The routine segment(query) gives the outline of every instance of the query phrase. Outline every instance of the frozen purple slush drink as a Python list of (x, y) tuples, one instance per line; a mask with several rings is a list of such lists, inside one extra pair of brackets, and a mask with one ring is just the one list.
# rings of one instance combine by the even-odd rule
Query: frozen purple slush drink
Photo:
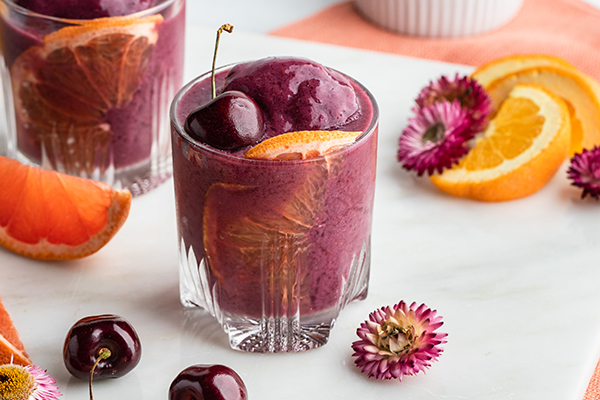
[(170, 101), (182, 82), (185, 18), (185, 0), (18, 0), (16, 4), (9, 0), (2, 0), (8, 7), (0, 22), (4, 63), (3, 74), (12, 85), (11, 89), (5, 87), (5, 97), (14, 97), (14, 110), (7, 110), (14, 125), (8, 129), (15, 134), (9, 141), (10, 156), (68, 173), (105, 181), (116, 187), (129, 188), (134, 195), (144, 193), (167, 179), (171, 173), (170, 143), (167, 111)]
[(309, 60), (293, 58), (268, 58), (221, 69), (216, 76), (218, 91), (236, 90), (246, 93), (256, 101), (265, 116), (266, 128), (263, 140), (285, 133), (306, 130), (338, 130), (363, 132), (353, 144), (322, 156), (300, 160), (284, 161), (246, 159), (244, 155), (250, 146), (234, 151), (222, 151), (195, 140), (183, 128), (187, 115), (211, 99), (210, 73), (188, 84), (175, 98), (171, 111), (173, 135), (173, 160), (180, 246), (181, 300), (186, 306), (201, 306), (217, 317), (229, 334), (231, 347), (248, 351), (300, 351), (326, 344), (331, 326), (340, 311), (349, 301), (366, 297), (368, 284), (371, 222), (375, 179), (378, 113), (375, 101), (367, 90), (349, 77)]

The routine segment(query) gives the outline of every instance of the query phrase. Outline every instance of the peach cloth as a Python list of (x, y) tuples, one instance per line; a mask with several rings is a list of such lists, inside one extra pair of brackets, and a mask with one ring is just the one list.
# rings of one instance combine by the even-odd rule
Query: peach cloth
[[(588, 74), (600, 80), (600, 10), (578, 0), (525, 0), (522, 8), (516, 18), (500, 29), (476, 36), (450, 39), (430, 38), (420, 38), (397, 34), (379, 28), (363, 19), (350, 2), (336, 4), (312, 16), (271, 32), (272, 35), (333, 44), (476, 66), (505, 55), (539, 53), (550, 54), (564, 58)], [(600, 400), (600, 362), (596, 367), (585, 394), (583, 400)]]
[(516, 18), (503, 27), (494, 31), (474, 36), (461, 38), (421, 38), (402, 35), (381, 29), (363, 19), (350, 2), (339, 3), (303, 20), (270, 32), (274, 35), (411, 56), (476, 66), (501, 56), (513, 54), (541, 53), (554, 55), (564, 58), (588, 74), (600, 80), (600, 10), (579, 0), (525, 0), (522, 8)]
[(596, 400), (600, 399), (600, 361), (596, 367), (592, 377), (589, 383), (583, 399), (584, 400)]

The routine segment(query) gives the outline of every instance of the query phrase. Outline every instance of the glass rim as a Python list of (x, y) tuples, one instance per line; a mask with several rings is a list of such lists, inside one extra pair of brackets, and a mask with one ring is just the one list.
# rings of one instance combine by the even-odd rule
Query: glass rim
[(178, 0), (166, 0), (150, 8), (133, 13), (119, 16), (105, 17), (101, 17), (93, 19), (78, 19), (57, 17), (39, 13), (30, 10), (17, 4), (12, 0), (0, 0), (3, 3), (12, 10), (24, 16), (37, 18), (55, 22), (67, 23), (74, 25), (79, 25), (102, 18), (139, 18), (150, 15), (155, 15)]
[[(275, 160), (267, 160), (246, 158), (219, 150), (213, 148), (195, 140), (188, 134), (180, 123), (177, 118), (177, 109), (180, 102), (184, 95), (194, 86), (201, 81), (212, 76), (212, 71), (208, 71), (196, 77), (186, 84), (177, 92), (172, 101), (169, 112), (170, 121), (178, 136), (184, 140), (187, 144), (193, 148), (209, 153), (214, 156), (239, 160), (239, 162), (260, 163), (271, 163)], [(372, 136), (376, 130), (379, 122), (379, 107), (372, 93), (361, 83), (353, 78), (333, 68), (325, 67), (339, 73), (353, 82), (361, 89), (365, 92), (372, 106), (373, 114), (369, 125), (352, 144), (343, 147), (326, 154), (306, 159), (294, 160), (278, 160), (277, 163), (309, 163), (321, 160), (327, 157), (331, 157), (343, 152), (347, 147), (356, 145), (357, 143), (362, 142), (368, 137)], [(219, 72), (232, 68), (236, 65), (245, 62), (237, 62), (224, 65), (215, 69), (215, 75)]]

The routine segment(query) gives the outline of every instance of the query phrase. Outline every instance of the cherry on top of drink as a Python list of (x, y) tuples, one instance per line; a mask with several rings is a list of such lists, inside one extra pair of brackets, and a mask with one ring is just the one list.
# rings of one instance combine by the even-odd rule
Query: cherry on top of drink
[(224, 24), (217, 31), (211, 74), (211, 80), (212, 98), (208, 103), (202, 104), (189, 114), (184, 125), (184, 129), (193, 139), (219, 149), (233, 151), (257, 143), (263, 136), (265, 129), (264, 118), (262, 112), (254, 100), (244, 93), (237, 91), (226, 91), (217, 95), (215, 84), (215, 75), (216, 57), (221, 33), (225, 31), (231, 33), (234, 27), (229, 24)]
[(215, 148), (234, 152), (284, 133), (302, 131), (334, 130), (345, 126), (360, 117), (360, 106), (354, 87), (343, 75), (311, 60), (293, 57), (270, 57), (251, 62), (237, 64), (229, 70), (226, 76), (222, 91), (218, 95), (215, 85), (215, 67), (220, 35), (223, 31), (232, 32), (233, 26), (226, 24), (218, 29), (211, 76), (212, 100), (200, 105), (187, 116), (184, 126), (185, 131), (194, 139)]
[(255, 101), (243, 92), (235, 91), (226, 91), (217, 96), (207, 103), (194, 110), (186, 119), (184, 129), (196, 140), (222, 150), (236, 150), (257, 143), (262, 137), (265, 131), (265, 124), (263, 114)]

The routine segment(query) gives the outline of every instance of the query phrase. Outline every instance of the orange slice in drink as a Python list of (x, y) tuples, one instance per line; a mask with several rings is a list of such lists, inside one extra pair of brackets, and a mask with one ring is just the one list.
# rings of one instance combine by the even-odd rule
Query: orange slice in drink
[(0, 156), (0, 232), (0, 245), (19, 254), (36, 259), (51, 260), (78, 259), (87, 256), (99, 250), (115, 235), (127, 218), (131, 202), (131, 195), (129, 191), (118, 191), (105, 184), (87, 179), (71, 176), (22, 164), (15, 160)]
[(32, 364), (25, 350), (18, 333), (8, 313), (0, 300), (0, 365), (5, 364), (14, 363), (12, 364), (27, 365)]
[(277, 307), (270, 312), (293, 313), (299, 302), (301, 260), (305, 257), (307, 248), (307, 228), (287, 218), (277, 210), (260, 208), (260, 195), (255, 188), (221, 183), (216, 183), (207, 191), (204, 212), (204, 242), (205, 252), (211, 271), (218, 282), (219, 294), (222, 304), (229, 312), (241, 312), (259, 317), (263, 305)]
[(274, 160), (280, 161), (305, 159), (327, 154), (341, 148), (353, 143), (362, 132), (328, 131), (297, 131), (279, 135), (266, 140), (254, 146), (245, 153), (245, 157), (251, 159)]
[[(294, 248), (293, 242), (304, 242), (311, 221), (309, 217), (298, 217), (298, 212), (288, 217), (284, 204), (279, 210), (270, 208), (267, 214), (265, 209), (260, 207), (260, 197), (255, 188), (232, 184), (216, 183), (211, 186), (206, 195), (204, 219), (204, 246), (209, 263), (216, 277), (220, 279), (235, 277), (244, 281), (258, 279), (257, 272), (260, 268), (259, 263), (263, 262), (266, 266), (278, 259), (293, 258)], [(314, 205), (305, 203), (305, 215), (314, 216)], [(248, 268), (238, 268), (241, 264)]]
[(455, 167), (446, 170), (441, 174), (431, 176), (432, 182), (441, 190), (452, 195), (486, 201), (500, 201), (521, 198), (536, 192), (550, 180), (568, 155), (570, 140), (570, 121), (567, 106), (562, 99), (539, 86), (520, 84), (515, 86), (501, 106), (482, 137), (469, 152)]
[(304, 281), (309, 278), (310, 272), (303, 268), (309, 249), (308, 235), (324, 205), (327, 179), (335, 173), (335, 161), (320, 160), (306, 167), (307, 174), (306, 178), (291, 186), (287, 198), (281, 199), (264, 198), (269, 189), (225, 183), (214, 183), (206, 193), (204, 211), (204, 249), (212, 273), (219, 282), (222, 297), (229, 303), (246, 304), (250, 307), (261, 302), (259, 284), (266, 284), (265, 293), (272, 297), (266, 304), (280, 305), (282, 310), (296, 307), (308, 294)]
[(500, 58), (478, 68), (472, 75), (488, 92), (492, 100), (493, 105), (496, 110), (507, 97), (511, 89), (518, 83), (527, 83), (538, 84), (560, 96), (566, 103), (569, 109), (572, 125), (570, 155), (580, 152), (582, 148), (591, 148), (600, 144), (600, 84), (590, 76), (582, 72), (565, 60), (555, 56), (537, 54), (533, 55), (517, 55)]
[(69, 172), (88, 171), (94, 166), (96, 154), (106, 154), (112, 135), (111, 126), (102, 120), (111, 109), (123, 107), (129, 103), (143, 77), (154, 45), (159, 37), (156, 28), (163, 20), (161, 14), (142, 18), (118, 17), (96, 19), (79, 26), (66, 27), (46, 36), (42, 44), (29, 48), (16, 59), (11, 68), (11, 76), (18, 123), (25, 131), (23, 140), (41, 144), (51, 162), (60, 161)]

